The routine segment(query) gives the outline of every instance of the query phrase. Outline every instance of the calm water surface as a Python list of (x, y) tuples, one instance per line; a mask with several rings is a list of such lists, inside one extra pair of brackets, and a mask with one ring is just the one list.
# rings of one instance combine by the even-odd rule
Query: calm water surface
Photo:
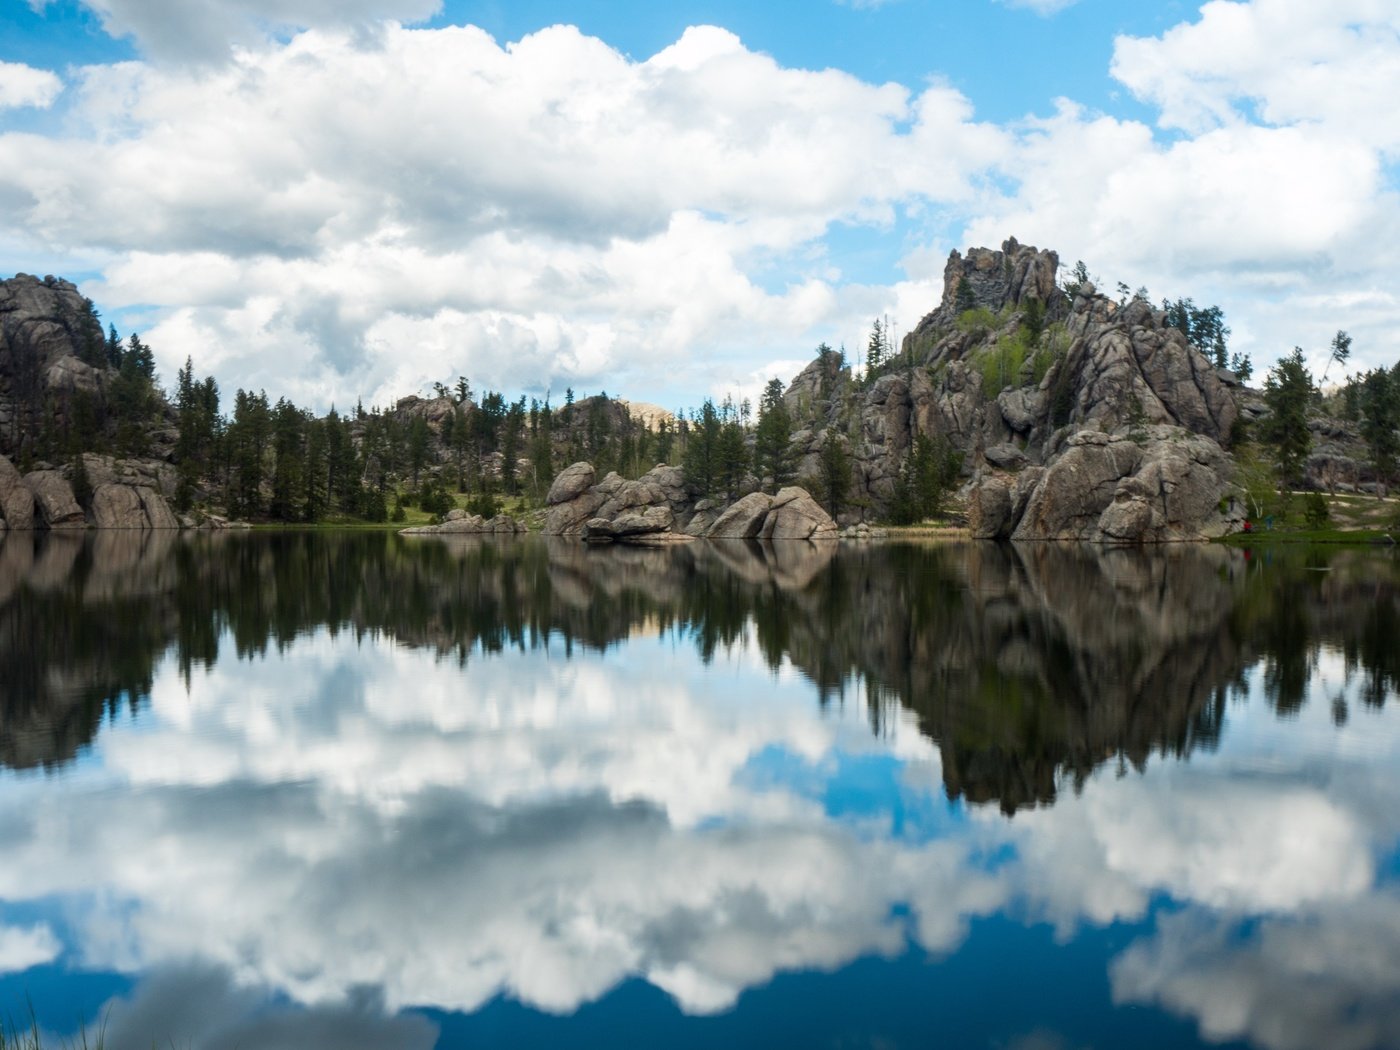
[(1035, 1050), (1211, 1046), (1368, 1048), (1400, 1046), (1400, 565), (1386, 553), (1192, 549), (1140, 554), (1051, 546), (692, 546), (655, 552), (366, 534), (203, 537), (107, 534), (0, 539), (0, 1016), (28, 1017), (60, 1039), (105, 1015), (109, 1050), (173, 1045), (201, 1050), (511, 1047), (978, 1047)]

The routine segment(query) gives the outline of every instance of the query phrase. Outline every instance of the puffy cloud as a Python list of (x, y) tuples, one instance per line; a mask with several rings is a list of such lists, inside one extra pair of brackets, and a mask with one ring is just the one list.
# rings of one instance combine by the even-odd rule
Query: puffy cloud
[[(21, 901), (35, 890), (98, 902), (76, 910), (81, 965), (134, 973), (181, 966), (192, 957), (233, 977), (245, 1008), (271, 992), (317, 1008), (317, 1017), (367, 987), (380, 991), (385, 1012), (415, 1003), (468, 1011), (503, 993), (545, 1010), (568, 1012), (634, 975), (667, 990), (691, 1013), (725, 1009), (744, 991), (790, 969), (833, 969), (861, 956), (899, 954), (913, 937), (930, 952), (950, 951), (965, 937), (969, 918), (996, 910), (1006, 893), (1003, 878), (977, 871), (965, 843), (906, 843), (841, 824), (788, 785), (741, 776), (757, 755), (778, 747), (828, 776), (835, 755), (892, 747), (936, 766), (936, 752), (905, 722), (906, 743), (873, 740), (861, 715), (824, 716), (790, 673), (774, 678), (757, 653), (731, 652), (731, 688), (718, 698), (639, 642), (626, 664), (577, 652), (569, 662), (502, 656), (461, 669), (393, 646), (345, 647), (322, 633), (293, 642), (261, 665), (225, 660), (184, 687), (173, 664), (156, 675), (149, 726), (104, 737), (99, 792), (80, 777), (52, 790), (7, 794), (0, 824), (7, 846), (0, 896)], [(320, 682), (319, 690), (289, 705), (285, 682)], [(83, 792), (88, 804), (74, 808), (66, 791)]]
[(48, 108), (63, 89), (63, 83), (57, 75), (47, 70), (38, 69), (21, 63), (0, 61), (0, 111), (11, 108), (25, 107)]
[[(190, 70), (128, 62), (78, 72), (73, 119), (87, 134), (74, 138), (0, 137), (0, 195), (35, 243), (110, 252), (116, 260), (88, 290), (106, 307), (150, 306), (151, 339), (167, 372), (189, 352), (245, 385), (262, 385), (312, 398), (401, 395), (453, 370), (495, 386), (642, 385), (684, 374), (693, 392), (753, 368), (736, 360), (758, 343), (807, 352), (831, 326), (855, 323), (828, 268), (803, 256), (834, 220), (887, 223), (910, 195), (967, 200), (975, 191), (974, 176), (1005, 151), (1006, 135), (974, 122), (968, 102), (949, 87), (933, 84), (915, 98), (898, 85), (872, 85), (840, 72), (785, 69), (716, 27), (697, 27), (640, 63), (573, 29), (555, 26), (503, 48), (475, 27), (416, 30), (388, 26), (372, 44), (336, 32), (305, 32), (284, 45), (242, 52), (225, 65)], [(755, 275), (776, 269), (788, 275), (771, 287)]]
[(61, 944), (48, 926), (43, 924), (31, 927), (0, 927), (0, 974), (21, 972), (32, 967), (53, 962), (61, 953)]
[(153, 3), (148, 0), (81, 0), (99, 16), (106, 31), (115, 37), (132, 36), (145, 52), (158, 59), (180, 62), (224, 59), (233, 45), (259, 44), (267, 34), (312, 27), (370, 30), (384, 20), (411, 22), (426, 18), (440, 10), (441, 0), (169, 0)]
[(1213, 0), (1201, 8), (1199, 21), (1177, 25), (1158, 38), (1119, 38), (1115, 45), (1112, 74), (1142, 99), (1159, 107), (1161, 124), (1195, 133), (1224, 125), (1238, 125), (1257, 120), (1272, 126), (1323, 125), (1352, 139), (1393, 152), (1400, 144), (1400, 118), (1390, 100), (1400, 93), (1400, 12), (1383, 0), (1346, 0), (1320, 5), (1301, 0)]
[(1391, 894), (1378, 894), (1354, 905), (1328, 908), (1302, 917), (1267, 918), (1244, 930), (1234, 918), (1195, 911), (1163, 917), (1157, 934), (1130, 947), (1111, 965), (1110, 978), (1115, 1002), (1155, 1003), (1196, 1020), (1203, 1036), (1213, 1042), (1241, 1040), (1272, 1050), (1302, 1050), (1322, 1046), (1353, 1050), (1392, 1045), (1400, 1040), (1400, 1006), (1393, 991), (1400, 985), (1400, 901)]

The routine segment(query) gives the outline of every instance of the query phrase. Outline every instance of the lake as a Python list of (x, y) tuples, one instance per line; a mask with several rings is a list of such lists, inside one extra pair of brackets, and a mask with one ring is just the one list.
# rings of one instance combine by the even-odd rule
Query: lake
[(1077, 546), (714, 544), (647, 550), (362, 533), (8, 535), (0, 549), (0, 1016), (64, 1040), (104, 1022), (108, 1050), (177, 1046), (209, 1050), (514, 1047), (977, 1047), (1043, 1050), (1127, 1047), (1400, 1047), (1400, 563), (1388, 552), (1299, 548), (1106, 551)]

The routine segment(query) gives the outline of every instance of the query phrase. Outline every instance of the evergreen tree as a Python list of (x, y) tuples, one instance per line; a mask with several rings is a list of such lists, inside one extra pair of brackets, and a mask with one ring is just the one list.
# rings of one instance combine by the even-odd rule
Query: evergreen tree
[(1363, 416), (1361, 429), (1370, 451), (1372, 464), (1377, 476), (1378, 492), (1383, 492), (1395, 475), (1397, 459), (1400, 454), (1400, 444), (1397, 440), (1396, 429), (1400, 422), (1400, 393), (1395, 376), (1385, 369), (1376, 369), (1367, 373), (1362, 381), (1360, 399)]
[(961, 457), (944, 438), (932, 439), (921, 433), (916, 436), (896, 478), (890, 513), (892, 524), (909, 525), (931, 518), (940, 513), (947, 494), (956, 484), (961, 465)]
[(704, 497), (712, 496), (720, 470), (719, 444), (722, 425), (713, 401), (707, 397), (703, 403), (698, 417), (690, 429), (684, 453), (682, 469), (689, 486)]
[(414, 487), (418, 487), (422, 470), (427, 460), (431, 435), (426, 418), (420, 414), (415, 414), (410, 421), (408, 437), (408, 459)]
[(1274, 448), (1278, 470), (1278, 481), (1281, 492), (1301, 480), (1302, 468), (1311, 449), (1312, 441), (1307, 418), (1307, 409), (1312, 400), (1314, 388), (1313, 379), (1305, 365), (1302, 349), (1296, 347), (1292, 353), (1278, 362), (1266, 379), (1264, 394), (1270, 412), (1263, 429), (1264, 435)]
[(774, 492), (792, 478), (793, 473), (790, 447), (792, 423), (783, 398), (783, 383), (775, 377), (766, 385), (759, 404), (759, 420), (755, 434), (754, 451), (755, 469), (762, 483), (767, 483)]
[(749, 454), (743, 430), (737, 418), (731, 418), (721, 426), (716, 452), (717, 466), (717, 481), (723, 487), (727, 500), (735, 498), (747, 473), (749, 461)]
[(298, 521), (304, 518), (305, 416), (294, 404), (285, 398), (280, 397), (273, 411), (272, 426), (273, 474), (271, 499), (269, 510), (271, 516), (283, 521)]
[(816, 484), (831, 516), (835, 519), (845, 507), (852, 484), (852, 460), (844, 440), (838, 436), (834, 428), (828, 428), (819, 452), (819, 472)]
[(955, 312), (960, 315), (977, 307), (974, 294), (966, 275), (961, 275), (958, 281), (955, 292)]
[(885, 360), (886, 347), (884, 328), (881, 320), (877, 318), (873, 324), (867, 347), (865, 372), (867, 381), (876, 378)]

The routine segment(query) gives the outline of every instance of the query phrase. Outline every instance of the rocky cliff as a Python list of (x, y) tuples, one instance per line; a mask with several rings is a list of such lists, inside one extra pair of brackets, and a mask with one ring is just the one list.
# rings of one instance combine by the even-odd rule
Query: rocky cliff
[(1238, 415), (1233, 376), (1220, 372), (1147, 302), (1115, 303), (1087, 283), (1070, 295), (1056, 285), (1058, 256), (1012, 240), (997, 251), (980, 248), (950, 255), (940, 304), (907, 335), (898, 354), (875, 374), (858, 381), (830, 354), (816, 360), (790, 384), (784, 399), (804, 425), (794, 438), (801, 473), (816, 474), (818, 450), (831, 432), (850, 445), (863, 515), (879, 516), (888, 507), (901, 466), (917, 434), (943, 437), (962, 455), (973, 534), (983, 538), (1071, 539), (1126, 543), (1197, 539), (1225, 533), (1238, 522), (1231, 498), (1231, 460), (1225, 449)]

